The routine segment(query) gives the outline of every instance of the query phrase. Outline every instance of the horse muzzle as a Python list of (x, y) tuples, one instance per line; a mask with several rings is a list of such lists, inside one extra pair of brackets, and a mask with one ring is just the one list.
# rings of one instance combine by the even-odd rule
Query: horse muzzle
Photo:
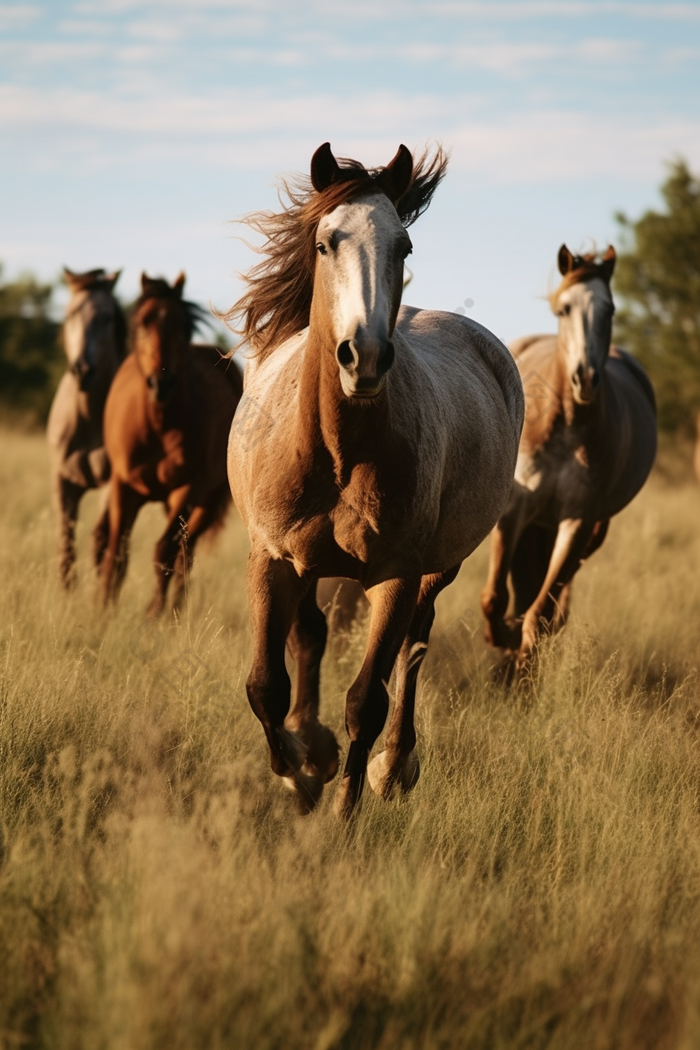
[(87, 392), (92, 384), (95, 374), (95, 368), (86, 361), (81, 358), (72, 365), (70, 369), (71, 374), (77, 379), (79, 390), (82, 392)]
[(338, 363), (342, 391), (350, 400), (372, 400), (378, 397), (383, 390), (388, 372), (394, 361), (394, 346), (390, 339), (381, 340), (357, 336), (353, 339), (340, 341), (336, 350), (336, 359)]
[(592, 403), (596, 398), (600, 380), (600, 374), (598, 370), (592, 367), (585, 368), (580, 364), (571, 377), (574, 400), (578, 404), (584, 405)]
[(176, 385), (176, 377), (168, 373), (159, 375), (155, 373), (147, 377), (146, 381), (150, 396), (152, 401), (161, 404), (167, 401), (171, 395)]

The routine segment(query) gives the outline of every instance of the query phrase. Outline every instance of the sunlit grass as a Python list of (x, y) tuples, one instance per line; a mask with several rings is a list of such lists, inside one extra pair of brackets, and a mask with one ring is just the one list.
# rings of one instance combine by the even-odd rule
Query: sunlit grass
[[(101, 1048), (409, 1048), (692, 1048), (700, 1043), (700, 653), (700, 491), (655, 480), (613, 524), (607, 541), (577, 578), (571, 624), (544, 646), (527, 703), (493, 682), (493, 655), (482, 642), (477, 598), (485, 574), (485, 550), (479, 549), (441, 600), (419, 696), (418, 726), (423, 775), (412, 795), (385, 805), (369, 793), (354, 828), (341, 827), (332, 814), (333, 784), (314, 815), (300, 819), (269, 765), (263, 734), (248, 708), (244, 688), (249, 652), (244, 577), (247, 540), (234, 514), (213, 550), (201, 549), (192, 575), (190, 603), (181, 623), (164, 622), (155, 641), (139, 634), (153, 583), (150, 558), (162, 515), (151, 507), (137, 523), (130, 574), (117, 612), (99, 612), (88, 556), (88, 534), (96, 503), (86, 499), (80, 535), (80, 584), (68, 597), (60, 590), (42, 439), (3, 433), (0, 586), (0, 829), (0, 1047)], [(362, 657), (362, 627), (332, 642), (323, 667), (324, 716), (343, 742), (343, 695)]]

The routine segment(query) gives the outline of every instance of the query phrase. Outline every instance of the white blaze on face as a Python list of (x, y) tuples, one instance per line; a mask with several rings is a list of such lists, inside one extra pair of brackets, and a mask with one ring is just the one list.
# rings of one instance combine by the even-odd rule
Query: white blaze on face
[(403, 281), (403, 262), (411, 247), (410, 240), (392, 204), (383, 193), (341, 205), (322, 219), (317, 230), (317, 259), (315, 280), (322, 282), (326, 303), (329, 310), (336, 346), (348, 340), (363, 356), (362, 367), (371, 368), (373, 355), (378, 356), (392, 333), (399, 304)]
[(613, 303), (608, 283), (597, 277), (587, 281), (579, 282), (564, 290), (558, 297), (556, 307), (559, 320), (559, 334), (566, 352), (568, 374), (571, 378), (579, 374), (582, 392), (580, 400), (589, 400), (591, 393), (589, 387), (594, 375), (599, 377), (608, 355), (612, 331)]
[(79, 290), (72, 295), (67, 307), (63, 330), (63, 340), (65, 352), (70, 366), (75, 365), (81, 358), (91, 365), (95, 365), (101, 353), (113, 339), (113, 330), (112, 326), (114, 306), (111, 297), (107, 291), (99, 291)]

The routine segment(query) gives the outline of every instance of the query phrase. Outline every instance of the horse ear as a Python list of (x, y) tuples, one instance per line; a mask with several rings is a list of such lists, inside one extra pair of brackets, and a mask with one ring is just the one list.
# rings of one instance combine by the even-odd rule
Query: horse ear
[(63, 273), (64, 279), (67, 285), (71, 288), (75, 288), (78, 284), (78, 276), (71, 271), (68, 267), (64, 266), (63, 269)]
[(181, 271), (175, 281), (173, 285), (173, 289), (180, 298), (185, 284), (186, 278), (184, 271)]
[(145, 271), (143, 271), (140, 278), (142, 294), (146, 295), (147, 291), (152, 284), (152, 280), (148, 277)]
[(565, 244), (562, 244), (559, 250), (558, 257), (558, 265), (560, 273), (564, 276), (575, 268), (574, 257)]
[(413, 173), (413, 161), (412, 154), (405, 145), (401, 144), (394, 157), (387, 166), (381, 176), (385, 191), (395, 205), (409, 187)]
[(114, 288), (121, 274), (122, 270), (117, 271), (113, 272), (115, 273), (105, 275), (104, 281), (109, 287), (110, 292)]
[(601, 270), (605, 280), (609, 283), (612, 277), (614, 271), (616, 260), (616, 252), (613, 246), (609, 245), (605, 253), (602, 257), (601, 264)]
[(315, 151), (311, 160), (310, 173), (313, 187), (318, 192), (325, 190), (332, 182), (336, 181), (340, 174), (340, 168), (331, 150), (330, 143), (326, 142)]

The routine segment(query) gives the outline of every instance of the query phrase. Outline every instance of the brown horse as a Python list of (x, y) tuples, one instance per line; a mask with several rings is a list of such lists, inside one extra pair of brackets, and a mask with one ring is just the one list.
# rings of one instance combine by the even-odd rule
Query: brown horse
[(78, 275), (65, 268), (64, 275), (70, 294), (63, 327), (63, 343), (68, 365), (55, 394), (48, 419), (47, 436), (50, 451), (52, 495), (59, 519), (59, 545), (60, 573), (63, 584), (69, 586), (75, 579), (75, 527), (80, 500), (88, 489), (104, 487), (109, 477), (109, 465), (103, 445), (102, 427), (104, 407), (110, 385), (124, 357), (125, 325), (122, 311), (112, 292), (120, 272), (109, 274), (98, 268)]
[(126, 571), (129, 536), (140, 507), (149, 500), (165, 503), (168, 524), (154, 551), (157, 586), (148, 614), (159, 615), (163, 609), (170, 577), (175, 574), (177, 580), (173, 606), (178, 609), (196, 543), (201, 534), (222, 520), (230, 501), (226, 472), (226, 444), (233, 416), (242, 392), (241, 372), (214, 347), (191, 345), (191, 337), (204, 312), (181, 298), (185, 277), (181, 274), (172, 287), (164, 280), (141, 275), (142, 293), (134, 307), (131, 323), (133, 349), (115, 377), (107, 400), (104, 423), (105, 445), (112, 467), (108, 516), (108, 536), (102, 564), (104, 601), (117, 596)]
[[(371, 787), (386, 798), (397, 784), (407, 791), (419, 777), (413, 717), (417, 675), (427, 646), (437, 596), (498, 519), (510, 492), (524, 407), (517, 369), (503, 344), (479, 324), (458, 315), (400, 306), (404, 258), (412, 250), (407, 228), (427, 206), (447, 167), (443, 152), (415, 163), (404, 145), (387, 167), (369, 171), (354, 161), (337, 162), (327, 142), (314, 153), (310, 181), (289, 189), (290, 205), (279, 214), (256, 215), (250, 223), (267, 236), (264, 259), (248, 274), (248, 289), (228, 316), (243, 315), (242, 334), (256, 353), (246, 366), (246, 399), (268, 422), (263, 438), (244, 454), (234, 429), (229, 446), (229, 475), (234, 499), (251, 536), (248, 585), (254, 659), (247, 683), (248, 699), (267, 736), (273, 770), (295, 789), (302, 805), (311, 809), (339, 765), (335, 735), (318, 721), (319, 669), (328, 630), (314, 599), (318, 578), (344, 577), (361, 582), (372, 606), (365, 661), (346, 698), (346, 723), (350, 744), (337, 810), (348, 817), (361, 797), (369, 754), (388, 717), (387, 685), (396, 661), (396, 695), (384, 750), (368, 769)], [(296, 695), (290, 710), (291, 685), (285, 666), (286, 641), (297, 661)]]
[[(510, 347), (522, 376), (527, 408), (516, 473), (510, 500), (492, 535), (489, 575), (480, 600), (487, 623), (487, 638), (492, 644), (516, 651), (519, 668), (527, 666), (542, 625), (554, 630), (566, 620), (571, 582), (580, 565), (604, 541), (610, 517), (624, 508), (641, 488), (653, 466), (656, 450), (656, 418), (654, 392), (643, 368), (627, 353), (610, 344), (614, 308), (609, 285), (616, 258), (612, 245), (599, 262), (594, 254), (574, 257), (563, 244), (557, 257), (563, 280), (549, 302), (560, 323), (558, 335), (531, 336), (519, 340)], [(506, 621), (509, 574), (514, 594), (514, 619)]]

